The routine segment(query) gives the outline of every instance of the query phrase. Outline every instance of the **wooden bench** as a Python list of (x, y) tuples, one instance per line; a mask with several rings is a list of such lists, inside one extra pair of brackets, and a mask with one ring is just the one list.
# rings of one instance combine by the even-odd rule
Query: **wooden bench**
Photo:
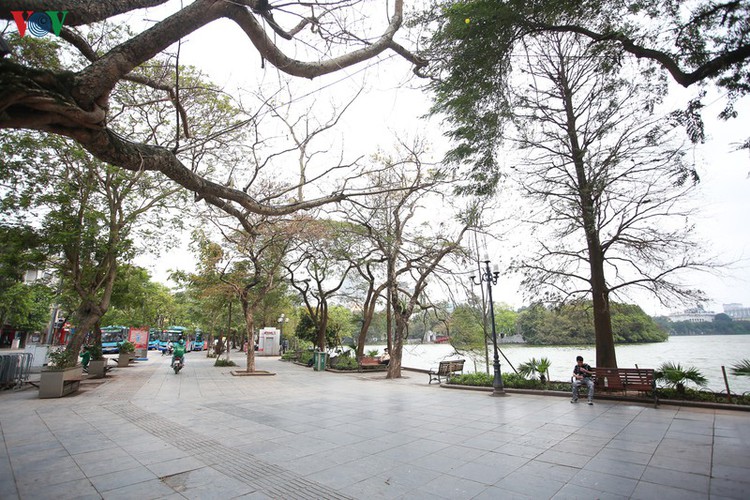
[(619, 392), (626, 393), (629, 391), (635, 391), (645, 393), (651, 392), (654, 399), (654, 407), (658, 407), (658, 395), (656, 390), (655, 373), (654, 369), (632, 368), (594, 368), (595, 376), (595, 391), (612, 392)]
[(359, 371), (366, 370), (375, 371), (382, 370), (386, 370), (388, 365), (386, 364), (381, 364), (377, 357), (366, 356), (362, 356), (358, 361)]
[(445, 377), (448, 382), (451, 375), (458, 372), (462, 373), (465, 360), (450, 360), (448, 361), (440, 361), (437, 370), (430, 370), (428, 373), (430, 377), (429, 385), (436, 379), (439, 383), (442, 383), (441, 377)]

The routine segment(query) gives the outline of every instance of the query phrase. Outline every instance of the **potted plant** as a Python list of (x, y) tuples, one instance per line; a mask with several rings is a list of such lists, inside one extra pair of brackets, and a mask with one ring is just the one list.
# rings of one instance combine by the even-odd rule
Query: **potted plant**
[(105, 378), (108, 359), (103, 356), (101, 344), (94, 343), (94, 345), (88, 347), (91, 355), (91, 359), (89, 362), (88, 373), (91, 378)]
[(118, 362), (118, 367), (127, 367), (130, 361), (134, 356), (135, 349), (135, 345), (128, 341), (124, 341), (118, 344), (119, 353)]
[(48, 353), (49, 364), (42, 370), (41, 375), (39, 389), (39, 398), (58, 398), (77, 391), (82, 377), (82, 368), (78, 363), (77, 355), (71, 351), (65, 350), (50, 350)]

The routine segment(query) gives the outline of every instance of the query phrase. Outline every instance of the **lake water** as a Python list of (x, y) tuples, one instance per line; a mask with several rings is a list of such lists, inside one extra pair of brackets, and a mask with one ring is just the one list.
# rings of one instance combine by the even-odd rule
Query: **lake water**
[[(617, 367), (624, 368), (637, 366), (644, 368), (657, 368), (664, 362), (680, 363), (684, 367), (696, 367), (708, 380), (709, 388), (717, 392), (726, 392), (721, 367), (726, 367), (730, 390), (737, 395), (750, 391), (750, 376), (738, 377), (731, 375), (731, 366), (741, 360), (750, 358), (750, 335), (722, 335), (718, 336), (675, 336), (662, 343), (627, 345), (616, 345)], [(587, 363), (595, 365), (595, 346), (567, 347), (550, 347), (504, 344), (499, 348), (515, 367), (531, 358), (547, 357), (552, 363), (549, 371), (551, 380), (569, 380), (577, 355), (582, 355)], [(469, 356), (458, 356), (450, 345), (442, 344), (404, 345), (402, 367), (426, 369), (434, 368), (440, 360), (462, 358), (466, 359), (465, 372), (485, 371), (484, 356), (474, 362)], [(502, 372), (512, 371), (502, 354), (500, 358)], [(378, 347), (382, 353), (382, 346), (367, 346), (374, 349)], [(490, 345), (490, 364), (492, 364), (492, 350)], [(695, 388), (693, 384), (687, 386)]]

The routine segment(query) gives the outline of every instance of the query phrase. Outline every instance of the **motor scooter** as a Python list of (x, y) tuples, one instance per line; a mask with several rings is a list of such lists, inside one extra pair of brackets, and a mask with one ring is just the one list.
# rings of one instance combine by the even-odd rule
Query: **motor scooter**
[(174, 370), (175, 374), (178, 374), (181, 369), (182, 369), (184, 365), (183, 358), (181, 357), (175, 357), (173, 362), (172, 367)]

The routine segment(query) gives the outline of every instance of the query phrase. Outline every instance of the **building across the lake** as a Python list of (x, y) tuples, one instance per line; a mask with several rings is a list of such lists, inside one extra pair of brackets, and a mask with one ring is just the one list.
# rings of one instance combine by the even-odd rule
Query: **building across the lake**
[(716, 313), (712, 311), (706, 311), (701, 305), (695, 308), (687, 309), (682, 312), (669, 315), (669, 319), (674, 322), (685, 321), (696, 323), (707, 322), (713, 322)]
[[(706, 311), (703, 307), (699, 307), (688, 309), (682, 312), (668, 315), (669, 319), (674, 322), (683, 321), (687, 321), (696, 323), (705, 322), (713, 322), (717, 313), (710, 311)], [(745, 307), (740, 303), (723, 304), (723, 313), (735, 320), (750, 320), (750, 307)]]
[(732, 319), (737, 320), (750, 320), (750, 307), (744, 307), (743, 304), (737, 303), (731, 303), (729, 304), (723, 304), (724, 313), (731, 317)]

